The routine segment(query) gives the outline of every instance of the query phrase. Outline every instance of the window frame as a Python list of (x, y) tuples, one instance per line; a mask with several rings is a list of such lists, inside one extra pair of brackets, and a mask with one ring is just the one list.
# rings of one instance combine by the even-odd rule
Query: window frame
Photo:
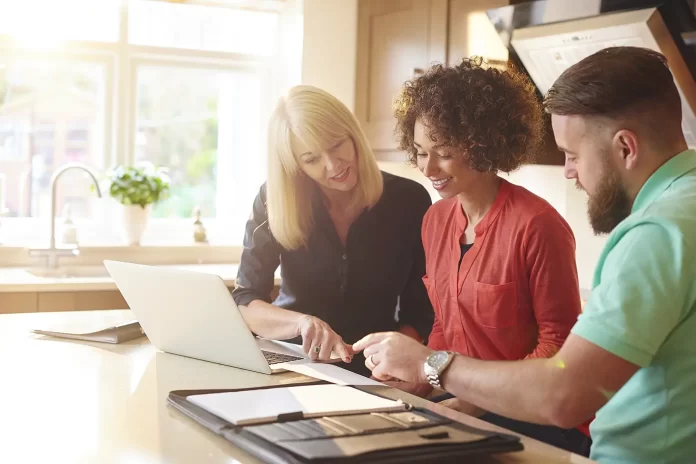
[[(274, 74), (277, 66), (276, 58), (236, 53), (129, 44), (128, 34), (129, 20), (129, 0), (120, 0), (119, 35), (117, 42), (66, 41), (61, 43), (58, 57), (55, 49), (29, 49), (9, 36), (0, 34), (0, 62), (13, 57), (64, 61), (68, 57), (72, 61), (92, 61), (105, 65), (104, 130), (103, 164), (105, 168), (119, 164), (130, 164), (134, 161), (137, 100), (137, 78), (139, 66), (178, 66), (188, 68), (196, 67), (213, 70), (254, 72), (260, 75), (264, 88), (276, 89), (286, 84), (278, 81)], [(48, 243), (48, 217), (1, 217), (2, 229), (13, 229), (13, 233), (3, 245), (16, 246), (26, 246)], [(172, 243), (180, 244), (186, 237), (191, 237), (191, 218), (151, 218), (142, 242), (154, 245)], [(224, 245), (241, 245), (241, 230), (228, 233), (229, 218), (204, 217), (204, 224), (213, 243)], [(262, 2), (256, 10), (277, 12), (279, 16), (278, 50), (282, 49), (284, 16), (277, 5), (272, 2)], [(235, 8), (249, 8), (240, 2), (212, 2), (200, 1), (193, 4)], [(96, 228), (98, 220), (92, 217), (75, 221), (79, 227)], [(264, 92), (263, 110), (269, 114), (273, 103), (269, 96), (277, 92)], [(101, 245), (114, 245), (111, 240)], [(84, 195), (94, 195), (86, 191)]]

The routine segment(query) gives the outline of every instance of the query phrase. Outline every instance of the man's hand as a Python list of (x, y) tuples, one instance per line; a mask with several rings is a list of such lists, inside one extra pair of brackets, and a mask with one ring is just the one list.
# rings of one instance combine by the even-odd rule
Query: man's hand
[(345, 363), (350, 363), (353, 355), (351, 346), (344, 343), (341, 337), (335, 332), (331, 328), (327, 323), (314, 316), (304, 315), (299, 320), (297, 328), (297, 333), (302, 336), (303, 342), (303, 349), (312, 360), (329, 361), (332, 351), (339, 355)]
[(430, 349), (405, 335), (395, 332), (385, 332), (368, 335), (354, 344), (352, 349), (356, 352), (363, 351), (366, 359), (365, 364), (372, 372), (373, 377), (382, 380), (387, 380), (391, 378), (396, 378), (408, 382), (427, 383), (423, 367), (428, 356), (432, 353)]

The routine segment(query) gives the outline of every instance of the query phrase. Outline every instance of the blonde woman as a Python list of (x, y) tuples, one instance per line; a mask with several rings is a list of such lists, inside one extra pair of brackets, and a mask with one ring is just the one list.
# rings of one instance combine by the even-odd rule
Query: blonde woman
[[(354, 116), (339, 100), (323, 90), (309, 86), (296, 86), (280, 100), (269, 122), (269, 177), (254, 201), (252, 214), (247, 223), (241, 263), (233, 296), (251, 330), (261, 337), (283, 340), (301, 337), (304, 351), (312, 358), (326, 361), (333, 351), (350, 363), (353, 354), (350, 344), (370, 333), (388, 330), (398, 330), (420, 341), (426, 340), (432, 327), (433, 311), (422, 280), (425, 270), (424, 253), (420, 237), (422, 218), (432, 202), (427, 192), (419, 183), (380, 171), (367, 141)], [(279, 265), (281, 274), (280, 292), (275, 301), (271, 301), (275, 272)]]

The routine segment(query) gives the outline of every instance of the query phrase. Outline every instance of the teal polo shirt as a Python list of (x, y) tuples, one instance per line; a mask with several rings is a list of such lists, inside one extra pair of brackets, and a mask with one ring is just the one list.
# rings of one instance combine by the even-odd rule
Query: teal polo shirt
[(590, 427), (593, 442), (591, 458), (603, 463), (696, 463), (696, 150), (687, 150), (669, 160), (650, 177), (637, 195), (630, 215), (612, 231), (602, 252), (594, 274), (592, 295), (571, 332), (640, 367), (636, 373), (598, 412)]

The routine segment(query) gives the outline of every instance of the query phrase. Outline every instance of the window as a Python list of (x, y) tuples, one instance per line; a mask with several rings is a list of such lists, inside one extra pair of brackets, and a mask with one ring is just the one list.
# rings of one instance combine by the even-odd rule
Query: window
[(263, 180), (264, 154), (262, 140), (262, 123), (258, 109), (263, 106), (261, 75), (253, 72), (206, 69), (194, 69), (171, 66), (139, 66), (137, 74), (137, 114), (135, 134), (135, 161), (150, 161), (157, 166), (167, 166), (172, 183), (171, 197), (155, 207), (153, 217), (191, 217), (194, 206), (199, 205), (204, 216), (211, 217), (230, 216), (229, 206), (232, 199), (244, 196), (250, 205), (252, 200), (242, 193), (249, 187), (249, 179), (258, 187)]
[[(50, 180), (56, 168), (68, 162), (80, 162), (100, 168), (104, 168), (104, 118), (106, 98), (105, 85), (105, 66), (99, 63), (62, 60), (20, 59), (6, 61), (0, 81), (0, 142), (1, 146), (0, 171), (6, 175), (6, 193), (5, 204), (8, 216), (48, 217), (50, 210)], [(67, 173), (57, 198), (58, 213), (65, 207), (67, 197), (88, 193), (88, 181), (81, 173)], [(79, 147), (74, 146), (73, 134), (76, 123), (80, 125), (83, 136)], [(72, 210), (76, 216), (89, 217), (92, 211), (87, 207)]]
[[(191, 0), (184, 2), (153, 0), (21, 0), (0, 0), (0, 207), (6, 206), (5, 215), (16, 219), (14, 226), (2, 228), (15, 234), (3, 241), (47, 239), (46, 220), (50, 214), (50, 179), (56, 169), (68, 162), (85, 163), (103, 175), (111, 165), (149, 162), (168, 169), (172, 181), (170, 198), (155, 207), (144, 241), (189, 240), (193, 207), (199, 206), (209, 234), (223, 242), (239, 244), (255, 193), (265, 178), (265, 126), (277, 98), (285, 88), (300, 82), (302, 26), (297, 0)], [(78, 171), (65, 173), (57, 190), (57, 215), (61, 215), (68, 205), (79, 225), (82, 242), (110, 243), (118, 240), (117, 205), (112, 199), (99, 200), (89, 191), (90, 179)]]
[(172, 3), (142, 0), (131, 1), (129, 16), (129, 39), (132, 44), (199, 50), (215, 51), (271, 57), (276, 49), (279, 15), (277, 11), (252, 11), (248, 10)]
[(120, 0), (20, 0), (0, 0), (0, 33), (19, 41), (22, 46), (39, 47), (53, 46), (57, 42), (71, 40), (88, 41), (114, 42), (118, 41)]

